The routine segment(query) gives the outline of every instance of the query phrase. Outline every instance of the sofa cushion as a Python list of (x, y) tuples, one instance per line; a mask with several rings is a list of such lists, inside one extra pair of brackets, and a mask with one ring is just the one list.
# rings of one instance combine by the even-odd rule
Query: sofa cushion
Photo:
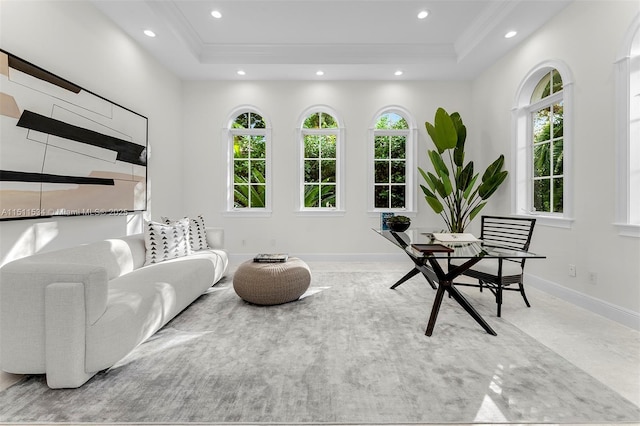
[(87, 328), (87, 353), (86, 365), (87, 371), (96, 371), (107, 368), (127, 354), (131, 349), (148, 338), (184, 309), (220, 278), (220, 274), (226, 269), (226, 253), (218, 250), (196, 252), (189, 256), (177, 258), (144, 267), (109, 282), (109, 290), (107, 308), (103, 316), (94, 324)]
[(185, 218), (168, 224), (150, 221), (145, 223), (145, 238), (146, 258), (145, 265), (161, 262), (170, 259), (186, 256), (192, 253), (189, 238), (189, 219)]
[[(204, 219), (202, 215), (198, 215), (197, 217), (193, 218), (189, 218), (189, 224), (190, 242), (191, 250), (194, 251), (205, 250), (211, 248), (207, 242), (207, 236), (206, 227)], [(170, 224), (175, 221), (172, 221), (169, 217), (161, 217), (162, 221), (166, 224)]]

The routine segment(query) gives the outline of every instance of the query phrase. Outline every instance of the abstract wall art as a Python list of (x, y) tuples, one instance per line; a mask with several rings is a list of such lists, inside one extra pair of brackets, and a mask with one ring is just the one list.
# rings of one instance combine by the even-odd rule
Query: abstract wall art
[(147, 144), (148, 122), (147, 118), (84, 89), (43, 69), (0, 49), (0, 220), (10, 220), (65, 215), (126, 214), (130, 212), (146, 210), (147, 196)]

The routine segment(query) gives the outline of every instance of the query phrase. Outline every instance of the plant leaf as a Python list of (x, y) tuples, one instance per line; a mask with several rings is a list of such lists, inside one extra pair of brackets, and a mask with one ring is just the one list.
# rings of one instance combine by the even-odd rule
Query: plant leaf
[(456, 130), (457, 136), (456, 146), (454, 150), (453, 158), (454, 162), (457, 166), (462, 167), (464, 163), (464, 158), (465, 154), (464, 149), (466, 138), (466, 128), (464, 125), (459, 113), (454, 111), (451, 115), (452, 121)]
[(484, 202), (480, 204), (473, 209), (472, 210), (469, 215), (469, 221), (472, 221), (475, 217), (480, 211), (487, 203), (488, 202)]
[(430, 196), (435, 198), (436, 197), (434, 193), (426, 187), (424, 185), (420, 185), (421, 188), (425, 195), (426, 196)]
[(432, 191), (435, 191), (435, 186), (431, 179), (427, 174), (422, 168), (418, 167), (418, 169), (423, 178), (427, 184), (428, 184)]
[(446, 198), (447, 195), (445, 190), (445, 186), (441, 179), (438, 177), (429, 172), (428, 175), (431, 179), (432, 183), (434, 184), (434, 188), (435, 190), (441, 198)]
[(438, 108), (436, 112), (433, 126), (430, 122), (425, 122), (425, 126), (429, 135), (440, 154), (446, 150), (456, 148), (458, 137), (455, 126), (451, 117), (443, 108)]
[(453, 191), (453, 189), (451, 181), (448, 175), (446, 174), (441, 174), (440, 176), (444, 187), (445, 196), (444, 194), (443, 198), (444, 198), (449, 196)]
[(460, 171), (456, 177), (456, 184), (457, 190), (462, 192), (466, 192), (471, 181), (473, 177), (474, 167), (473, 162), (469, 162), (465, 167), (465, 168)]
[(425, 198), (427, 202), (436, 214), (437, 214), (441, 213), (444, 209), (443, 205), (442, 204), (436, 197), (426, 196), (425, 197)]
[(479, 174), (476, 174), (472, 179), (468, 186), (463, 194), (463, 198), (466, 200), (470, 199), (469, 198), (469, 195), (471, 192), (479, 176)]
[(434, 167), (434, 169), (439, 175), (444, 174), (448, 176), (449, 175), (449, 171), (441, 156), (437, 152), (433, 150), (428, 150), (428, 154)]
[(494, 175), (489, 178), (480, 185), (478, 189), (478, 193), (480, 197), (484, 200), (488, 199), (498, 188), (506, 178), (509, 172), (506, 171), (501, 171)]
[(454, 150), (453, 157), (454, 162), (456, 166), (461, 167), (463, 166), (464, 162), (465, 154), (464, 149), (464, 145), (462, 145), (462, 147), (457, 146)]
[(504, 162), (504, 155), (500, 155), (493, 163), (488, 166), (484, 173), (482, 177), (482, 182), (486, 181), (497, 173), (502, 169)]

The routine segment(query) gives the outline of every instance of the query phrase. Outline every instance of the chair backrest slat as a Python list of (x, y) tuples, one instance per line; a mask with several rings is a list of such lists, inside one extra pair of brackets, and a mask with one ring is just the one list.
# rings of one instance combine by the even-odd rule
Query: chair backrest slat
[(528, 250), (536, 220), (535, 218), (526, 218), (499, 216), (482, 216), (481, 238), (486, 244), (495, 245), (522, 250)]

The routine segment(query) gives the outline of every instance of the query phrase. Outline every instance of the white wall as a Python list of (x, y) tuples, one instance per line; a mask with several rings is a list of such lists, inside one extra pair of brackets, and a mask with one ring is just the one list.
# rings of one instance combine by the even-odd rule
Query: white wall
[[(561, 285), (557, 289), (566, 295), (599, 299), (603, 306), (635, 315), (637, 320), (640, 309), (640, 239), (619, 236), (613, 225), (615, 218), (615, 96), (614, 63), (622, 46), (624, 36), (640, 7), (638, 1), (576, 1), (514, 51), (491, 67), (473, 83), (474, 118), (482, 135), (492, 135), (492, 149), (502, 149), (509, 154), (512, 143), (510, 121), (517, 88), (530, 70), (543, 61), (560, 59), (570, 67), (574, 80), (574, 189), (573, 199), (575, 220), (571, 229), (562, 229), (538, 225), (531, 250), (548, 255), (548, 260), (531, 262), (526, 268), (542, 284)], [(494, 211), (509, 212), (511, 201), (506, 190), (491, 207)], [(568, 264), (576, 264), (577, 277), (568, 277)], [(595, 285), (588, 281), (589, 272), (597, 273), (598, 279)]]
[[(82, 1), (42, 1), (0, 0), (0, 47), (9, 52), (77, 84), (84, 88), (143, 115), (149, 119), (150, 166), (148, 172), (151, 207), (170, 214), (182, 214), (182, 149), (180, 144), (181, 120), (181, 81), (164, 69), (90, 3)], [(6, 221), (0, 222), (0, 265), (10, 260), (39, 251), (45, 251), (109, 237), (114, 237), (141, 230), (141, 215), (119, 216), (67, 217), (54, 219)]]
[[(185, 182), (184, 187), (185, 211), (190, 215), (203, 214), (208, 223), (225, 227), (227, 246), (230, 252), (249, 254), (266, 250), (311, 255), (333, 254), (337, 259), (352, 255), (374, 253), (400, 254), (392, 245), (373, 233), (371, 228), (379, 226), (379, 217), (367, 215), (367, 136), (376, 112), (386, 105), (401, 105), (413, 114), (419, 131), (418, 151), (419, 165), (427, 167), (426, 149), (433, 146), (424, 129), (424, 121), (432, 121), (437, 107), (442, 106), (451, 112), (459, 111), (469, 126), (470, 132), (468, 145), (472, 148), (474, 135), (470, 115), (470, 83), (414, 82), (260, 82), (189, 82), (184, 84), (184, 120)], [(318, 104), (328, 105), (337, 111), (346, 128), (346, 214), (342, 217), (308, 217), (295, 213), (297, 190), (296, 123), (305, 109)], [(273, 213), (271, 218), (230, 217), (224, 214), (226, 189), (226, 145), (221, 131), (233, 109), (246, 104), (256, 106), (272, 123), (273, 190)], [(442, 226), (441, 219), (432, 213), (420, 195), (417, 201), (419, 212), (413, 223), (420, 226)]]

